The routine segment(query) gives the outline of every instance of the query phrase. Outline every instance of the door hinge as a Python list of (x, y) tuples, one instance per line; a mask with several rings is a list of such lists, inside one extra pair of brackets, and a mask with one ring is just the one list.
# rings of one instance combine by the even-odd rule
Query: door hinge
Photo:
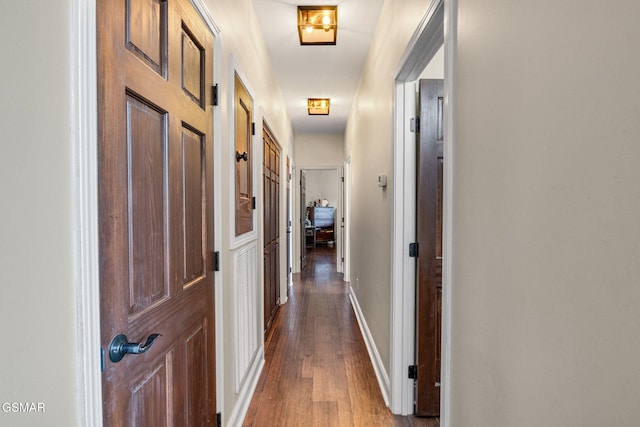
[(220, 255), (219, 251), (210, 251), (209, 254), (207, 261), (207, 271), (220, 271)]
[(215, 251), (214, 253), (213, 251), (213, 271), (218, 272), (216, 271), (220, 271), (220, 253), (219, 251)]
[(410, 243), (409, 246), (409, 256), (412, 257), (418, 257), (419, 255), (419, 246), (418, 242), (414, 242), (416, 243)]
[(418, 372), (417, 369), (417, 365), (410, 365), (408, 368), (408, 378), (411, 379), (417, 379)]
[(420, 131), (420, 117), (415, 117), (410, 119), (410, 131), (415, 133), (419, 133)]
[(212, 86), (212, 105), (214, 106), (218, 106), (218, 84), (214, 84), (216, 85)]
[(255, 122), (252, 122), (251, 125), (251, 135), (255, 135)]
[(104, 350), (101, 346), (100, 351), (100, 358), (101, 372), (104, 372), (105, 368), (105, 357)]
[(216, 415), (216, 426), (218, 427), (222, 427), (222, 415), (219, 411)]
[(256, 208), (256, 197), (254, 197), (256, 196), (252, 197), (252, 209), (255, 210)]
[(341, 178), (341, 182), (345, 183), (344, 182), (344, 177), (342, 176)]

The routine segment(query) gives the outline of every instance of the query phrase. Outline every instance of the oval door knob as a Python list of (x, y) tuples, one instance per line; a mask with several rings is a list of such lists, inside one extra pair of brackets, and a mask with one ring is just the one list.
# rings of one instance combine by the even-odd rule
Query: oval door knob
[(121, 361), (125, 354), (142, 354), (148, 350), (156, 339), (162, 335), (160, 334), (151, 334), (144, 343), (136, 343), (128, 342), (127, 336), (122, 334), (115, 336), (109, 346), (109, 357), (111, 361), (115, 363)]
[(248, 157), (247, 152), (245, 152), (241, 153), (237, 151), (236, 154), (236, 161), (239, 162), (242, 160), (247, 161), (248, 159)]

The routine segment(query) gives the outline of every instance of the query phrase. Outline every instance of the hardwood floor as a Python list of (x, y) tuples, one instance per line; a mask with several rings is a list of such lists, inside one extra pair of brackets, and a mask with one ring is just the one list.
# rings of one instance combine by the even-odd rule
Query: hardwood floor
[(280, 307), (266, 341), (265, 355), (266, 363), (243, 425), (248, 427), (275, 426), (311, 426), (315, 427), (336, 426), (415, 426), (436, 427), (440, 425), (437, 418), (422, 418), (394, 416), (385, 405), (348, 296), (348, 285), (342, 281), (342, 274), (336, 274), (334, 249), (323, 247), (307, 252), (311, 262), (302, 274), (295, 276), (288, 303)]

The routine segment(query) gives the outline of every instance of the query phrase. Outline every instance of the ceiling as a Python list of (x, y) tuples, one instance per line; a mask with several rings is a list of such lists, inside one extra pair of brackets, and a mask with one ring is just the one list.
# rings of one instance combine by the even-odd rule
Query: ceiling
[[(294, 0), (252, 0), (272, 63), (274, 71), (282, 92), (295, 134), (314, 133), (344, 133), (348, 115), (360, 78), (380, 12), (384, 0), (314, 0), (301, 2)], [(337, 44), (325, 46), (300, 46), (297, 30), (297, 5), (335, 5), (338, 4), (338, 21)], [(309, 116), (306, 109), (307, 98), (331, 98), (330, 114), (326, 116)]]

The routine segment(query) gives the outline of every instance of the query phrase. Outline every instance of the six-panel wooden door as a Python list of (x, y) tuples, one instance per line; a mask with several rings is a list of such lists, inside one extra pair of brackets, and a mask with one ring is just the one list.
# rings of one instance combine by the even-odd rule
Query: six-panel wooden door
[(280, 294), (280, 235), (279, 231), (280, 217), (280, 150), (266, 124), (263, 128), (264, 166), (263, 180), (264, 186), (264, 213), (263, 217), (264, 235), (264, 320), (265, 336), (269, 329), (279, 306)]
[(420, 126), (418, 150), (417, 191), (417, 239), (419, 246), (417, 275), (416, 348), (417, 370), (415, 409), (417, 416), (438, 416), (440, 412), (441, 332), (442, 281), (443, 160), (443, 133), (444, 87), (443, 80), (420, 80)]
[[(213, 74), (213, 35), (188, 0), (99, 0), (97, 4), (98, 70), (99, 197), (101, 344), (106, 356), (102, 378), (104, 426), (209, 426), (215, 424), (215, 393), (214, 284), (211, 259), (213, 248), (213, 120), (210, 97)], [(109, 347), (114, 337), (123, 333), (132, 343), (143, 343), (153, 333), (161, 334), (142, 354), (127, 354), (117, 363), (110, 359)]]

